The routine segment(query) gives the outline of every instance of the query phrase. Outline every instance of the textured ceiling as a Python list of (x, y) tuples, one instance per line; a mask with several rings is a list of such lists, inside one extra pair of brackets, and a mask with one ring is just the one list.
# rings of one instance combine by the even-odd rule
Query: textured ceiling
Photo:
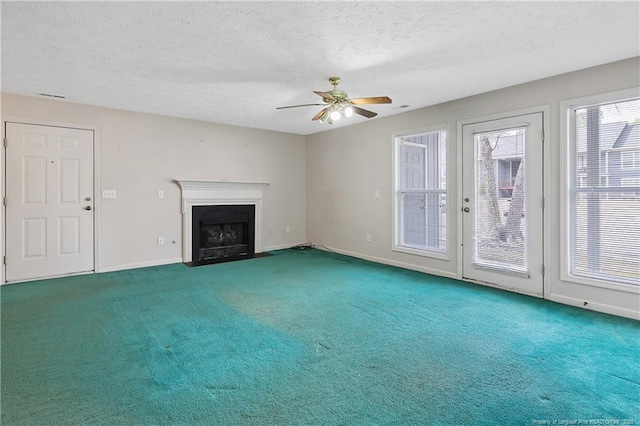
[[(512, 85), (640, 55), (640, 2), (445, 2), (107, 2), (1, 2), (2, 45), (2, 91), (36, 97), (36, 93), (60, 94), (73, 102), (308, 135), (333, 128), (310, 120), (321, 107), (275, 110), (279, 106), (320, 102), (312, 90), (330, 90), (327, 78), (334, 75), (342, 77), (341, 88), (352, 97), (390, 96), (394, 104), (369, 106), (382, 117)], [(356, 116), (338, 121), (333, 127), (364, 122), (364, 117)]]

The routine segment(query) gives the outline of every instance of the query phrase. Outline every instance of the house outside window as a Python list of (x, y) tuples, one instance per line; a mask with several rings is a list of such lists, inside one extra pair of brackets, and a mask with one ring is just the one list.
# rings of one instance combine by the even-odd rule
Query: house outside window
[[(601, 187), (605, 188), (609, 186), (609, 177), (605, 175), (603, 177), (601, 174), (600, 179), (600, 183)], [(604, 192), (602, 196), (606, 199), (610, 198), (609, 197), (609, 194)]]
[(625, 192), (622, 194), (626, 197), (640, 197), (640, 177), (636, 178), (621, 178), (621, 186), (624, 188), (633, 188), (633, 192)]
[(579, 155), (577, 161), (578, 170), (582, 172), (586, 171), (586, 159), (585, 155)]
[(517, 175), (517, 172), (520, 166), (521, 158), (514, 158), (512, 159), (499, 159), (493, 160), (497, 163), (498, 197), (500, 199), (510, 199), (512, 196), (515, 179)]
[(585, 279), (596, 286), (606, 283), (640, 285), (640, 257), (637, 252), (640, 245), (640, 204), (637, 199), (640, 192), (640, 157), (636, 157), (636, 152), (640, 152), (640, 99), (627, 99), (592, 105), (584, 105), (570, 108), (569, 138), (570, 150), (568, 181), (569, 187), (568, 232), (567, 236), (568, 258), (567, 273), (581, 283)]
[(626, 169), (633, 169), (640, 168), (640, 151), (635, 150), (631, 151), (621, 151), (621, 168)]
[(447, 199), (446, 182), (447, 168), (446, 155), (447, 133), (446, 127), (424, 132), (399, 136), (395, 137), (395, 181), (396, 195), (394, 234), (394, 250), (415, 254), (438, 257), (447, 256)]

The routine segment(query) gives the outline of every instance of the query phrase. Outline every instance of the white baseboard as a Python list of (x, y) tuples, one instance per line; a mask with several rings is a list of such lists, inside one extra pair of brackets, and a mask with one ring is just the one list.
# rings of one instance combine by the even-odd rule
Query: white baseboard
[(69, 277), (94, 274), (94, 271), (84, 271), (82, 272), (50, 276), (34, 278), (24, 279), (11, 281), (7, 282), (3, 282), (2, 285), (9, 285), (23, 283), (36, 281), (53, 279)]
[(262, 250), (262, 252), (274, 251), (279, 250), (291, 248), (302, 244), (306, 244), (308, 242), (300, 242), (296, 243), (291, 243), (280, 245), (265, 247)]
[[(133, 263), (129, 264), (101, 267), (96, 270), (97, 273), (112, 272), (122, 270), (141, 268), (145, 267), (158, 266), (177, 263), (183, 263), (183, 259), (181, 256), (180, 258), (164, 259), (162, 260)], [(272, 251), (290, 248), (305, 243), (291, 243), (282, 245), (266, 247), (262, 248), (262, 252)]]
[(544, 299), (544, 295), (542, 293), (525, 291), (518, 288), (511, 287), (507, 287), (492, 283), (483, 281), (474, 280), (466, 278), (461, 278), (463, 279), (458, 279), (461, 281), (497, 289), (514, 293), (522, 294), (528, 296)]
[(101, 267), (96, 270), (97, 273), (112, 272), (116, 271), (132, 269), (171, 264), (178, 263), (182, 263), (184, 259), (180, 258), (176, 258), (134, 263), (129, 264)]
[[(122, 270), (141, 268), (145, 267), (158, 266), (177, 263), (183, 263), (183, 259), (181, 256), (180, 258), (164, 259), (162, 260), (132, 263), (130, 264), (118, 265), (101, 267), (96, 270), (97, 273), (112, 272)], [(279, 250), (283, 249), (287, 249), (304, 243), (293, 243), (275, 246), (266, 247), (262, 249), (262, 252)]]
[(456, 273), (439, 270), (411, 264), (363, 254), (324, 246), (314, 245), (314, 247), (320, 249), (320, 250), (331, 251), (341, 254), (361, 259), (391, 266), (394, 266), (415, 271), (443, 277), (457, 279), (457, 275)]
[(583, 299), (578, 299), (566, 296), (551, 294), (544, 297), (548, 300), (566, 305), (578, 307), (583, 309), (590, 310), (613, 315), (620, 316), (636, 320), (640, 320), (640, 312), (629, 309), (626, 309), (614, 306), (591, 301), (589, 301), (585, 307)]
[[(594, 311), (628, 318), (636, 320), (640, 320), (640, 313), (637, 311), (589, 301), (587, 306), (584, 306), (584, 300), (550, 294), (543, 297), (550, 301)], [(390, 260), (386, 259), (329, 247), (315, 246), (316, 248), (327, 251), (332, 251), (341, 254), (391, 266), (395, 266), (416, 271), (459, 280), (457, 274), (448, 272)], [(503, 287), (491, 285), (487, 283), (476, 283), (483, 285), (499, 289), (505, 291), (514, 291)], [(535, 294), (521, 293), (529, 296), (540, 297), (542, 295)]]

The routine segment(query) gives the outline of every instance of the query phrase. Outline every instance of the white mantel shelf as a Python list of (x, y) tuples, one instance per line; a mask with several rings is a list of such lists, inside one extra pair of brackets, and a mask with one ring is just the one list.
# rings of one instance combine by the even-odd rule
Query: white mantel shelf
[(214, 205), (255, 205), (255, 253), (261, 253), (262, 203), (264, 189), (271, 184), (264, 182), (252, 182), (216, 180), (173, 179), (181, 187), (183, 223), (183, 262), (192, 262), (192, 210), (193, 206)]
[(216, 180), (203, 180), (181, 179), (175, 179), (174, 181), (179, 185), (182, 190), (220, 190), (218, 189), (227, 190), (261, 190), (270, 185), (268, 182), (252, 182), (238, 181)]

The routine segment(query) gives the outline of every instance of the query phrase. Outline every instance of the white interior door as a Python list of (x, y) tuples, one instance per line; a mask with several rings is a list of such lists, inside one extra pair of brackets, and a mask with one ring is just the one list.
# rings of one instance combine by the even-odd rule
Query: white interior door
[(5, 135), (7, 140), (6, 155), (6, 281), (10, 282), (92, 271), (94, 267), (93, 156), (93, 131), (67, 128), (7, 122)]
[[(413, 231), (403, 233), (401, 243), (406, 246), (425, 247), (427, 240), (427, 229), (425, 205), (426, 197), (425, 193), (416, 193), (412, 194), (405, 194), (402, 206), (402, 218), (404, 225), (403, 229), (409, 229)], [(402, 188), (426, 188), (426, 172), (425, 167), (426, 147), (423, 145), (408, 143), (403, 143), (400, 152), (402, 156), (404, 174), (402, 177), (403, 182), (401, 184)]]
[(541, 296), (543, 291), (543, 128), (542, 112), (520, 116), (463, 125), (463, 201), (463, 278), (495, 285), (514, 291)]

